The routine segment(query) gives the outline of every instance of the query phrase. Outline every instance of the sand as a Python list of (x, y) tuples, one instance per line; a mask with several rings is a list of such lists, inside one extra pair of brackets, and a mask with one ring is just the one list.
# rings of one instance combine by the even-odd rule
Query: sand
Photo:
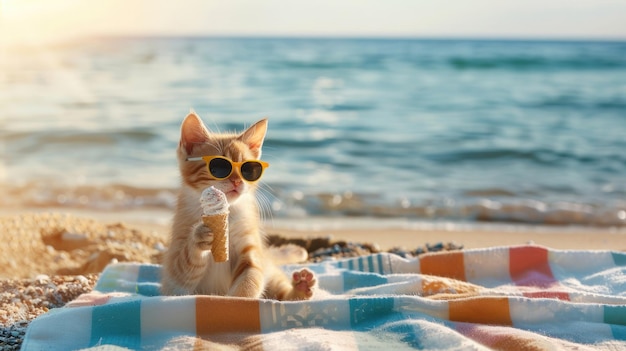
[(81, 294), (92, 290), (102, 269), (111, 262), (121, 261), (158, 262), (165, 247), (163, 236), (146, 228), (140, 230), (117, 221), (108, 223), (67, 214), (26, 212), (17, 215), (16, 210), (6, 211), (0, 214), (0, 235), (3, 243), (0, 256), (0, 350), (19, 350), (29, 321), (53, 308), (61, 307)]
[(290, 237), (313, 237), (323, 235), (330, 235), (334, 238), (340, 238), (347, 241), (353, 241), (377, 243), (382, 250), (386, 250), (396, 247), (409, 249), (425, 243), (431, 244), (452, 242), (461, 245), (466, 249), (529, 244), (530, 243), (556, 249), (613, 250), (626, 250), (626, 232), (606, 229), (551, 228), (547, 227), (537, 228), (527, 227), (523, 229), (517, 229), (508, 227), (483, 229), (465, 229), (461, 228), (447, 229), (411, 229), (399, 228), (377, 229), (356, 229), (320, 230), (312, 231), (278, 227), (279, 228), (269, 227), (271, 232)]
[[(0, 235), (3, 243), (0, 256), (0, 350), (18, 350), (26, 328), (31, 320), (52, 308), (60, 307), (83, 293), (92, 290), (103, 267), (112, 262), (129, 261), (152, 263), (159, 263), (167, 245), (171, 213), (163, 210), (151, 209), (120, 212), (102, 212), (68, 209), (0, 208)], [(466, 249), (532, 243), (556, 249), (585, 249), (626, 250), (626, 229), (513, 226), (509, 225), (463, 225), (448, 223), (424, 223), (390, 219), (334, 218), (307, 218), (294, 220), (267, 220), (265, 226), (268, 234), (279, 234), (282, 241), (286, 238), (294, 241), (330, 245), (338, 243), (352, 249), (351, 254), (364, 254), (378, 250), (408, 253), (415, 250), (426, 251), (433, 247), (452, 249), (462, 247)], [(367, 244), (351, 246), (346, 244), (351, 242)]]
[[(172, 213), (164, 210), (149, 209), (119, 212), (77, 210), (64, 208), (44, 209), (12, 209), (0, 208), (0, 233), (4, 243), (0, 257), (0, 279), (33, 278), (40, 274), (53, 275), (80, 275), (98, 273), (111, 261), (133, 261), (158, 263), (167, 244)], [(397, 219), (355, 218), (304, 218), (288, 220), (274, 219), (264, 221), (267, 234), (278, 234), (287, 238), (328, 238), (347, 242), (370, 243), (385, 251), (394, 248), (412, 250), (425, 244), (454, 243), (467, 249), (532, 243), (556, 249), (593, 249), (626, 250), (626, 229), (565, 227), (546, 227), (493, 224), (476, 224), (428, 223)]]

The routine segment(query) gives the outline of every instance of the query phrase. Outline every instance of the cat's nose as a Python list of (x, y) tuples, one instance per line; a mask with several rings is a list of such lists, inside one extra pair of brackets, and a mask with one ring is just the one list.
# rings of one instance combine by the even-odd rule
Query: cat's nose
[(237, 177), (238, 176), (234, 176), (230, 178), (229, 179), (235, 188), (239, 187), (240, 186), (242, 182), (241, 178)]

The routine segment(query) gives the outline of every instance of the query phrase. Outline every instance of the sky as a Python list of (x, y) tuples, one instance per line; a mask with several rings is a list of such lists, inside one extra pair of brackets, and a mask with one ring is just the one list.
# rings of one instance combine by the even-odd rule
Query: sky
[(402, 37), (537, 38), (550, 39), (611, 39), (626, 40), (626, 1), (622, 0), (431, 0), (181, 0), (111, 0), (101, 1), (79, 0), (0, 0), (0, 32), (2, 41), (12, 43), (30, 43), (68, 40), (96, 35), (150, 35), (281, 36)]

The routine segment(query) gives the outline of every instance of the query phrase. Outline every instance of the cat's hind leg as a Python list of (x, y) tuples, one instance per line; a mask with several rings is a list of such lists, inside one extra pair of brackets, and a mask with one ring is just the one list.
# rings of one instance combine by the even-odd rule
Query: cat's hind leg
[(311, 298), (313, 294), (313, 291), (316, 285), (316, 279), (314, 273), (309, 270), (305, 268), (303, 269), (292, 273), (292, 282), (293, 290), (291, 295), (293, 300), (306, 300)]
[(311, 298), (316, 288), (317, 281), (313, 272), (305, 268), (299, 270), (291, 274), (290, 278), (281, 270), (278, 267), (272, 266), (268, 272), (269, 273), (263, 297), (282, 301), (307, 300)]

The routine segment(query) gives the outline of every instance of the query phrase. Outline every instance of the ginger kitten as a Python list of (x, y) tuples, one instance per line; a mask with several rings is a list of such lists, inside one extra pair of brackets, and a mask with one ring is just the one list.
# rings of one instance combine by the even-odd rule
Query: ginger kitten
[[(301, 300), (311, 298), (316, 282), (313, 273), (306, 269), (294, 272), (291, 280), (274, 264), (267, 253), (261, 228), (260, 211), (255, 197), (256, 183), (242, 179), (242, 172), (235, 169), (226, 179), (218, 180), (209, 172), (205, 161), (188, 161), (187, 158), (205, 156), (223, 156), (235, 162), (259, 160), (267, 128), (267, 120), (263, 119), (240, 134), (214, 133), (207, 129), (197, 115), (191, 112), (182, 123), (180, 143), (177, 152), (182, 181), (173, 223), (170, 246), (165, 255), (163, 265), (162, 293), (166, 295), (204, 294), (285, 300)], [(210, 251), (213, 235), (202, 222), (199, 198), (202, 191), (209, 186), (213, 186), (225, 193), (230, 206), (229, 223), (230, 230), (229, 261), (222, 263), (215, 263)]]

